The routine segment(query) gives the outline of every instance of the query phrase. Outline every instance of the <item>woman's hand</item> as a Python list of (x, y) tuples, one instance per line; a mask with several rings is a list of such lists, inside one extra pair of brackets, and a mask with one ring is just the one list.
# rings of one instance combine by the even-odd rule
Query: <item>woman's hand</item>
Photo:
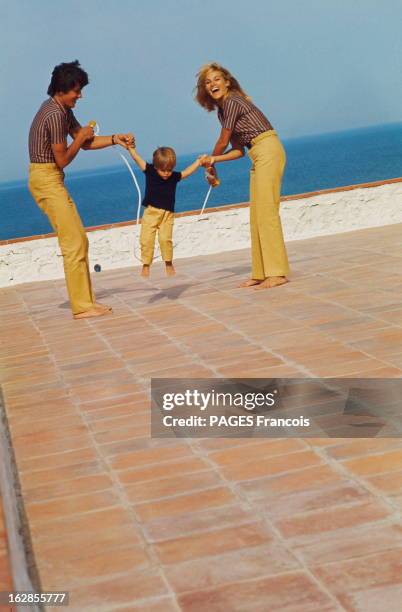
[(216, 170), (214, 166), (207, 166), (206, 169), (205, 175), (206, 179), (211, 186), (214, 187), (218, 186), (220, 183)]
[(208, 168), (214, 165), (214, 160), (213, 156), (212, 156), (204, 154), (198, 157), (199, 161), (201, 166)]

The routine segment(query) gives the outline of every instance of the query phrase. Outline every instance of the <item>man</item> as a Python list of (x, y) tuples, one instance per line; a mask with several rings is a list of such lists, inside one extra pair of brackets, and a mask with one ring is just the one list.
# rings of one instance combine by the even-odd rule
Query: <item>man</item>
[[(77, 209), (64, 184), (64, 168), (75, 158), (80, 149), (100, 149), (118, 144), (124, 147), (134, 145), (134, 137), (130, 134), (120, 134), (109, 136), (95, 136), (92, 126), (81, 127), (72, 110), (77, 102), (82, 96), (82, 90), (88, 83), (88, 75), (80, 66), (78, 60), (70, 63), (62, 63), (54, 68), (50, 84), (47, 92), (50, 97), (42, 104), (31, 125), (29, 136), (29, 154), (30, 158), (29, 179), (29, 189), (37, 204), (47, 216), (57, 236), (63, 259), (67, 289), (74, 319), (81, 319), (102, 316), (111, 312), (111, 308), (96, 302), (91, 285), (88, 257), (88, 240)], [(74, 140), (67, 145), (68, 134)]]

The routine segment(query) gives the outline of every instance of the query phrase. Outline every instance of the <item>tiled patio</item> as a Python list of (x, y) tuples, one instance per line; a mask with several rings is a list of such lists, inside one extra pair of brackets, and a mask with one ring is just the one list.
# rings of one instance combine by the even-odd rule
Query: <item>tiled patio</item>
[(258, 291), (235, 288), (249, 271), (249, 252), (241, 251), (177, 261), (178, 276), (172, 280), (163, 277), (160, 264), (155, 265), (151, 281), (143, 281), (133, 269), (98, 273), (94, 278), (98, 299), (114, 306), (114, 315), (90, 321), (73, 321), (67, 305), (63, 281), (37, 283), (0, 290), (1, 379), (35, 557), (43, 590), (70, 590), (70, 610), (128, 610), (146, 612), (213, 612), (250, 611), (323, 612), (341, 610), (361, 612), (400, 612), (402, 597), (402, 442), (398, 439), (150, 439), (149, 387), (151, 377), (400, 377), (402, 373), (402, 225), (396, 225), (289, 243), (293, 282), (279, 289)]

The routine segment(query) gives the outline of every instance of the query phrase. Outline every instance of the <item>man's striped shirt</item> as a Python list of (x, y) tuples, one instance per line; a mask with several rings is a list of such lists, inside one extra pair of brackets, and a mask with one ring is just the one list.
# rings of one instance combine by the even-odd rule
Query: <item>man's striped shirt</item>
[(218, 110), (218, 118), (223, 128), (232, 130), (232, 136), (231, 140), (233, 139), (242, 146), (250, 147), (252, 139), (262, 133), (274, 129), (265, 116), (251, 101), (236, 93), (232, 93), (227, 96), (222, 105)]
[(71, 109), (65, 109), (52, 98), (48, 98), (41, 106), (32, 122), (29, 134), (29, 155), (31, 163), (55, 163), (55, 159), (50, 145), (66, 142), (68, 134), (72, 135), (72, 131), (80, 126)]

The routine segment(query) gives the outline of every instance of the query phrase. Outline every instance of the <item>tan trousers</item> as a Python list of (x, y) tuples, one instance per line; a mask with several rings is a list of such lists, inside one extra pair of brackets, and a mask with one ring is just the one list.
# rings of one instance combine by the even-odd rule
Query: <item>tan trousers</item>
[(156, 232), (158, 232), (158, 239), (163, 261), (171, 262), (173, 257), (173, 243), (172, 239), (174, 219), (174, 213), (148, 205), (145, 210), (144, 214), (142, 218), (140, 239), (141, 249), (141, 257), (143, 265), (150, 265), (153, 261)]
[(271, 130), (263, 133), (252, 140), (252, 147), (248, 152), (253, 164), (250, 173), (250, 222), (252, 257), (252, 278), (262, 280), (271, 276), (286, 276), (289, 272), (288, 260), (284, 241), (281, 221), (279, 213), (281, 183), (286, 161), (286, 155), (283, 147), (275, 131)]
[(88, 240), (77, 209), (64, 184), (64, 172), (53, 163), (31, 163), (29, 169), (29, 189), (33, 197), (40, 208), (47, 216), (57, 236), (63, 259), (65, 276), (69, 298), (73, 314), (77, 314), (91, 309), (95, 300), (92, 292), (88, 258)]

